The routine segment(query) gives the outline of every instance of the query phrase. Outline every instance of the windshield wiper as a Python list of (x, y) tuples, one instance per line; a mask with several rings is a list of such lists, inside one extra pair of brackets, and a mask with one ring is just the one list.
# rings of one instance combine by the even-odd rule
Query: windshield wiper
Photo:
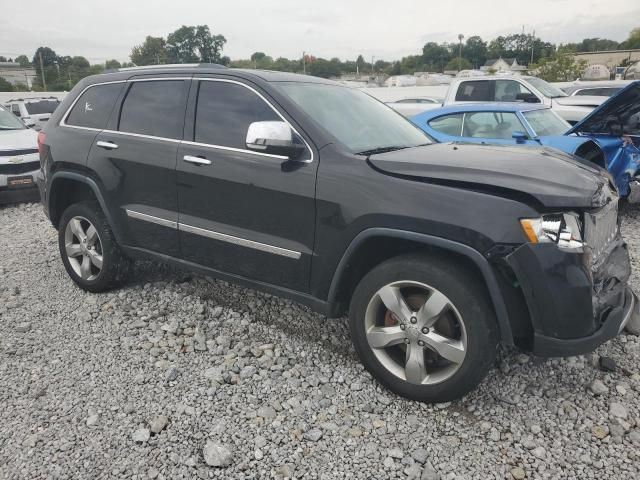
[(426, 145), (429, 143), (425, 144), (415, 145), (393, 146), (384, 146), (354, 153), (357, 155), (362, 155), (366, 156), (389, 152), (394, 151)]

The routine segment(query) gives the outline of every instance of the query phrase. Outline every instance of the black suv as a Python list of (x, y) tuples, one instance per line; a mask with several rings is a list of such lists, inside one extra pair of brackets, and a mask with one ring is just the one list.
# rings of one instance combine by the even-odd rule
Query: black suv
[(547, 149), (456, 144), (435, 144), (403, 117), (363, 92), (314, 77), (266, 71), (229, 69), (213, 65), (183, 65), (121, 70), (84, 79), (70, 93), (52, 117), (39, 138), (42, 172), (39, 184), (46, 213), (59, 233), (60, 255), (71, 278), (83, 289), (97, 293), (124, 283), (133, 258), (151, 258), (293, 299), (332, 318), (349, 312), (352, 339), (363, 364), (380, 382), (403, 396), (424, 401), (444, 401), (460, 397), (479, 383), (493, 363), (498, 343), (517, 346), (541, 356), (584, 354), (619, 333), (635, 312), (636, 298), (627, 285), (630, 269), (628, 251), (618, 229), (618, 196), (606, 172), (579, 163), (572, 157)]

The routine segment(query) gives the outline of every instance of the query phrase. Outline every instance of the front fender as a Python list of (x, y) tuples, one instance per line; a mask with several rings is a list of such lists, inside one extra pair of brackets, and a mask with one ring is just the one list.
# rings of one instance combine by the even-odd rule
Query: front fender
[(476, 265), (484, 280), (496, 315), (501, 336), (502, 343), (509, 345), (514, 345), (512, 330), (504, 300), (496, 277), (486, 258), (479, 252), (470, 246), (444, 238), (408, 231), (385, 228), (370, 228), (359, 233), (351, 242), (342, 257), (335, 272), (329, 290), (328, 305), (337, 305), (338, 291), (341, 278), (359, 247), (368, 239), (372, 237), (384, 237), (408, 240), (450, 251), (465, 257)]

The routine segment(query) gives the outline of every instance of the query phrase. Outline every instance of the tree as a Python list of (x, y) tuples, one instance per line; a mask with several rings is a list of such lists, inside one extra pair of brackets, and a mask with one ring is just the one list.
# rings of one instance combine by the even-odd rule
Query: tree
[(256, 61), (260, 60), (266, 57), (266, 54), (263, 52), (256, 52), (251, 55), (250, 59), (255, 62)]
[(6, 57), (2, 56), (0, 56), (0, 62), (6, 62), (9, 60)]
[(634, 28), (630, 33), (628, 39), (621, 43), (619, 46), (620, 49), (636, 49), (640, 48), (640, 28)]
[(14, 60), (15, 62), (20, 64), (21, 67), (30, 67), (33, 65), (32, 64), (26, 55), (18, 55)]
[(442, 72), (445, 66), (452, 56), (449, 50), (446, 46), (438, 44), (434, 42), (428, 42), (423, 46), (422, 62), (428, 71), (437, 71)]
[(477, 69), (485, 63), (487, 58), (487, 45), (480, 36), (472, 36), (467, 39), (463, 48), (463, 57), (470, 61), (473, 67)]
[(587, 66), (587, 62), (583, 60), (577, 60), (570, 54), (560, 55), (553, 59), (542, 59), (540, 63), (536, 65), (532, 65), (532, 68), (540, 78), (550, 82), (573, 81), (580, 77)]
[(226, 42), (225, 36), (219, 35), (212, 35), (207, 25), (191, 26), (184, 25), (167, 36), (167, 49), (169, 54), (169, 58), (172, 63), (189, 63), (202, 62), (215, 63), (220, 61), (223, 47)]
[(472, 64), (464, 57), (460, 58), (456, 57), (450, 60), (446, 65), (444, 70), (452, 70), (459, 71), (472, 68)]
[(329, 61), (325, 59), (319, 58), (314, 61), (308, 66), (308, 70), (311, 75), (326, 78), (335, 77), (341, 75), (341, 70), (339, 64), (333, 61)]
[(157, 37), (147, 36), (142, 44), (133, 47), (130, 56), (131, 61), (136, 65), (140, 66), (156, 64), (167, 64), (168, 54), (167, 47), (165, 39), (161, 37)]
[(109, 60), (108, 59), (105, 63), (105, 69), (117, 69), (122, 67), (121, 63), (117, 60), (113, 59)]
[(14, 88), (12, 84), (2, 77), (0, 77), (0, 91), (3, 92), (10, 92), (14, 91)]

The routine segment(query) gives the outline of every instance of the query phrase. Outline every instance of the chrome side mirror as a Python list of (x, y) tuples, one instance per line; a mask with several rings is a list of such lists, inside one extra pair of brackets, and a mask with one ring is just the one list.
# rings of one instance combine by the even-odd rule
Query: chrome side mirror
[(285, 156), (294, 159), (300, 156), (305, 149), (304, 144), (295, 142), (294, 133), (288, 124), (282, 121), (259, 121), (250, 124), (246, 136), (246, 145), (247, 149), (270, 154)]

